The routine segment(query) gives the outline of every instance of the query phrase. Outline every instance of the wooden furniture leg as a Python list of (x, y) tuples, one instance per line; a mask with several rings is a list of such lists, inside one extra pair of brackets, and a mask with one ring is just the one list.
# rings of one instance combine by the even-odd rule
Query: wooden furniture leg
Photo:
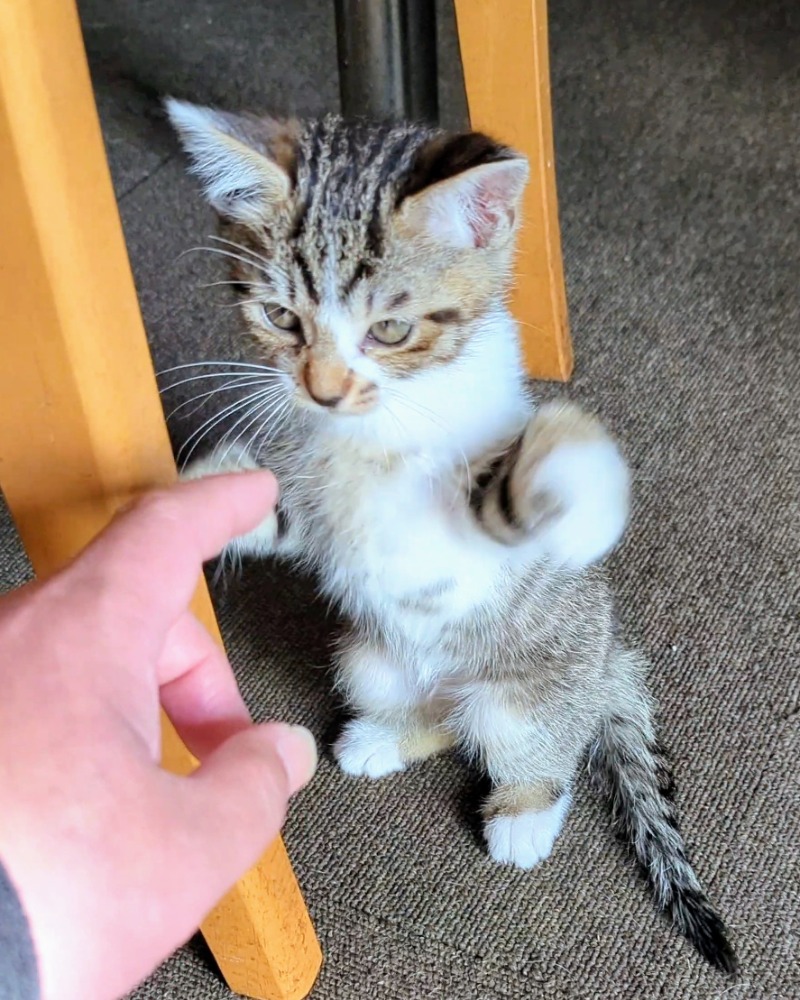
[[(0, 481), (36, 573), (49, 574), (73, 555), (108, 521), (118, 506), (143, 489), (172, 482), (175, 471), (103, 149), (76, 11), (69, 0), (17, 0), (0, 4), (0, 340)], [(297, 1000), (310, 992), (322, 960), (318, 944), (283, 844), (278, 838), (255, 868), (227, 895), (202, 928), (230, 988), (259, 1000)], [(176, 771), (189, 772), (196, 762), (165, 723), (164, 762)], [(200, 587), (193, 610), (213, 634), (218, 635), (208, 593)]]
[(521, 325), (522, 344), (529, 373), (535, 378), (567, 380), (572, 372), (573, 358), (569, 331), (561, 249), (554, 161), (547, 23), (547, 0), (455, 0), (459, 40), (472, 127), (496, 136), (527, 155), (532, 173), (525, 198), (523, 227), (521, 232), (517, 281), (511, 306)]

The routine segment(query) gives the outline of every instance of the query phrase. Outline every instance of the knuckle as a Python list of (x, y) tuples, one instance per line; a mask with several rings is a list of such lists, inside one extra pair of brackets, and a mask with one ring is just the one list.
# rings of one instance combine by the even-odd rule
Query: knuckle
[(284, 809), (289, 794), (288, 779), (285, 768), (278, 754), (264, 739), (262, 734), (254, 731), (243, 737), (249, 741), (248, 753), (242, 754), (240, 778), (244, 786), (249, 787), (254, 798), (252, 805), (256, 807), (260, 813), (273, 816), (278, 808)]

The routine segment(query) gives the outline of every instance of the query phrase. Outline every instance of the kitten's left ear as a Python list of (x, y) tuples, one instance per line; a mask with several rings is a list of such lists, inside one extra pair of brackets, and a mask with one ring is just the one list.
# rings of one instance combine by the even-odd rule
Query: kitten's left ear
[(422, 149), (400, 195), (399, 216), (403, 228), (450, 246), (465, 249), (503, 246), (513, 238), (519, 218), (521, 197), (529, 174), (527, 159), (479, 132), (437, 138)]
[(169, 98), (165, 102), (166, 111), (191, 161), (191, 171), (201, 179), (207, 199), (222, 217), (251, 225), (258, 226), (275, 207), (287, 201), (292, 189), (298, 123), (244, 115), (237, 115)]

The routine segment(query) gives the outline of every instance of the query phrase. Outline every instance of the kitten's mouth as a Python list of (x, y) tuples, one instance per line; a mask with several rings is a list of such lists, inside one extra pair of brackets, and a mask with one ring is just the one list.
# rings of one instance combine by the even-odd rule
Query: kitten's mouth
[(359, 388), (351, 387), (345, 387), (343, 391), (337, 394), (323, 395), (316, 393), (308, 386), (303, 384), (296, 385), (295, 398), (298, 404), (319, 413), (324, 413), (340, 416), (359, 416), (373, 411), (378, 403), (379, 393), (377, 387), (373, 385), (363, 386)]

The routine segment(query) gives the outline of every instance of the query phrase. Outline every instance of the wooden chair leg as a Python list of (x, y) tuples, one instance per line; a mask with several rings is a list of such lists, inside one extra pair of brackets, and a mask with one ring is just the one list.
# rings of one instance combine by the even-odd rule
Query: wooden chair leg
[[(49, 574), (78, 551), (134, 493), (175, 479), (175, 470), (107, 168), (76, 11), (68, 0), (18, 0), (0, 5), (0, 320), (0, 481), (37, 574)], [(232, 990), (260, 1000), (298, 1000), (310, 992), (322, 960), (319, 947), (287, 855), (279, 838), (256, 867), (227, 896), (202, 925), (206, 938)], [(165, 722), (164, 759), (173, 770), (188, 772), (196, 763)], [(199, 589), (193, 610), (213, 634), (218, 635), (208, 593)]]
[(573, 358), (569, 333), (560, 239), (554, 161), (547, 24), (547, 0), (455, 0), (459, 39), (472, 127), (496, 136), (529, 156), (531, 175), (524, 206), (525, 214), (520, 239), (518, 277), (511, 306), (521, 325), (521, 337), (528, 370), (535, 378), (567, 380), (572, 372)]

